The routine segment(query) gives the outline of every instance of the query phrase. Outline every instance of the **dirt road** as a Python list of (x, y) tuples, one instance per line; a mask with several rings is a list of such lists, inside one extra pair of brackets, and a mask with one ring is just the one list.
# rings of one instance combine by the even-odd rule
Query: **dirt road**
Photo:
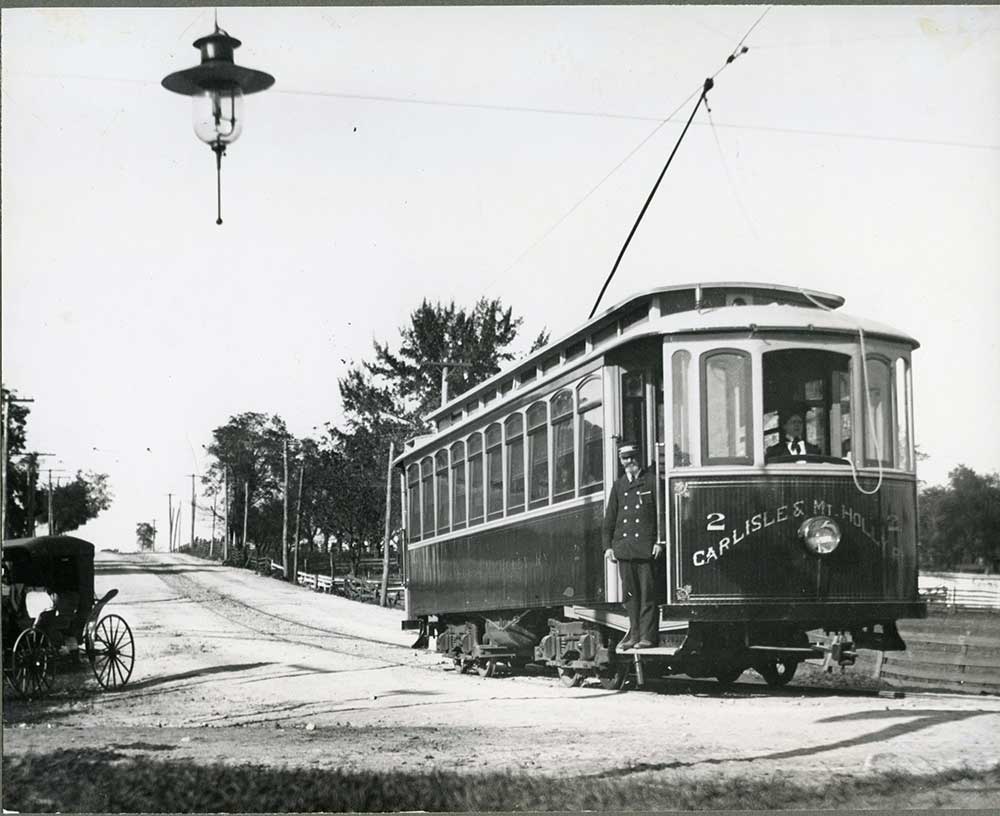
[(87, 670), (58, 676), (55, 693), (40, 701), (4, 700), (4, 751), (8, 756), (39, 755), (62, 748), (113, 749), (126, 755), (168, 753), (170, 759), (350, 770), (520, 771), (535, 774), (657, 774), (686, 779), (722, 775), (815, 779), (835, 774), (863, 775), (893, 770), (920, 775), (957, 767), (986, 768), (1000, 763), (1000, 698), (909, 693), (901, 699), (871, 691), (827, 690), (793, 685), (779, 692), (766, 688), (750, 672), (727, 692), (710, 682), (664, 681), (645, 691), (609, 692), (598, 687), (567, 689), (549, 675), (488, 678), (460, 674), (435, 654), (409, 649), (413, 634), (401, 631), (402, 612), (364, 605), (177, 554), (135, 555), (98, 553), (97, 593), (116, 586), (121, 592), (109, 608), (131, 623), (138, 655), (132, 681), (121, 693), (100, 692)]

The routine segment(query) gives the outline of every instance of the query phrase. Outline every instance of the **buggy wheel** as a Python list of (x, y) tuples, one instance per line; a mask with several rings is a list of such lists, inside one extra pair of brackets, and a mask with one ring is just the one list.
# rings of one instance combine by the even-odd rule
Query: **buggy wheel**
[(33, 628), (24, 630), (15, 641), (11, 655), (11, 665), (7, 677), (15, 691), (22, 696), (29, 698), (46, 692), (51, 688), (54, 677), (54, 653), (48, 636), (42, 631)]
[(787, 685), (794, 676), (798, 664), (797, 660), (779, 657), (754, 667), (763, 678), (769, 687), (781, 687)]
[(106, 616), (99, 621), (92, 634), (88, 631), (86, 648), (92, 669), (99, 684), (105, 689), (117, 689), (124, 686), (130, 678), (134, 664), (134, 643), (132, 633), (126, 621), (117, 615), (112, 614)]
[(486, 678), (494, 677), (496, 673), (497, 663), (496, 659), (487, 659), (476, 664), (476, 669), (479, 675)]
[(622, 662), (607, 667), (598, 669), (596, 675), (602, 688), (609, 690), (624, 690), (628, 679), (630, 664), (626, 662)]
[(584, 679), (583, 673), (574, 668), (566, 667), (557, 667), (557, 673), (561, 683), (564, 687), (575, 687), (581, 685)]

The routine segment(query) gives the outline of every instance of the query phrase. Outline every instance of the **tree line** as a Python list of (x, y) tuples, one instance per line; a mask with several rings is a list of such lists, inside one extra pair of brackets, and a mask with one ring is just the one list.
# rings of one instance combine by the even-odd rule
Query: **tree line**
[[(207, 509), (218, 526), (230, 560), (245, 559), (250, 552), (280, 561), (285, 554), (282, 542), (299, 542), (300, 564), (318, 552), (332, 558), (342, 553), (356, 567), (362, 557), (381, 554), (384, 533), (386, 490), (390, 445), (398, 454), (406, 440), (427, 430), (422, 417), (440, 404), (443, 383), (451, 399), (491, 377), (516, 356), (513, 349), (523, 321), (498, 299), (481, 298), (472, 308), (423, 301), (401, 330), (397, 347), (375, 341), (372, 359), (352, 366), (338, 382), (344, 419), (339, 425), (329, 421), (317, 437), (296, 438), (280, 416), (251, 412), (239, 413), (214, 430), (207, 451), (212, 461), (202, 479), (203, 493), (213, 505)], [(394, 523), (400, 518), (398, 491), (393, 491), (390, 517)], [(549, 341), (543, 330), (530, 346), (532, 351)], [(398, 530), (390, 530), (390, 545)]]
[(3, 419), (5, 440), (5, 496), (3, 530), (3, 539), (33, 536), (41, 525), (48, 525), (50, 505), (52, 512), (52, 533), (67, 533), (77, 529), (110, 507), (113, 499), (107, 474), (78, 470), (70, 479), (58, 474), (49, 494), (50, 478), (42, 478), (47, 469), (40, 461), (41, 453), (27, 450), (27, 430), (30, 407), (18, 397), (16, 390), (2, 386)]

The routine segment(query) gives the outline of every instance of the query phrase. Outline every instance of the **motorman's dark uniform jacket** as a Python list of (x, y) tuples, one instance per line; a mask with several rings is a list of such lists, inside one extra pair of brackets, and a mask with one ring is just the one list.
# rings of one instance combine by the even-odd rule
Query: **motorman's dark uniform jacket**
[(625, 474), (614, 483), (606, 510), (603, 528), (604, 548), (612, 547), (616, 559), (651, 559), (653, 546), (656, 540), (655, 474), (646, 469), (638, 473), (634, 481), (630, 482)]

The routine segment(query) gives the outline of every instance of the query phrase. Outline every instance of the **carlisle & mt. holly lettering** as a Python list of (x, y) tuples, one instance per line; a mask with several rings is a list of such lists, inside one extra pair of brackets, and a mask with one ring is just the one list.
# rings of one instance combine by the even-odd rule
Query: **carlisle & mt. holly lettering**
[(883, 546), (888, 543), (888, 533), (898, 534), (901, 530), (898, 518), (890, 513), (882, 524), (852, 507), (843, 503), (837, 507), (823, 499), (807, 499), (803, 498), (756, 513), (735, 523), (727, 521), (724, 513), (714, 512), (706, 514), (706, 531), (723, 531), (723, 535), (710, 545), (692, 552), (693, 565), (697, 567), (705, 566), (723, 557), (763, 530), (780, 525), (787, 525), (793, 527), (791, 534), (796, 534), (799, 524), (807, 518), (820, 515), (833, 518), (840, 523), (842, 530), (849, 526), (858, 530), (863, 537), (876, 545)]

